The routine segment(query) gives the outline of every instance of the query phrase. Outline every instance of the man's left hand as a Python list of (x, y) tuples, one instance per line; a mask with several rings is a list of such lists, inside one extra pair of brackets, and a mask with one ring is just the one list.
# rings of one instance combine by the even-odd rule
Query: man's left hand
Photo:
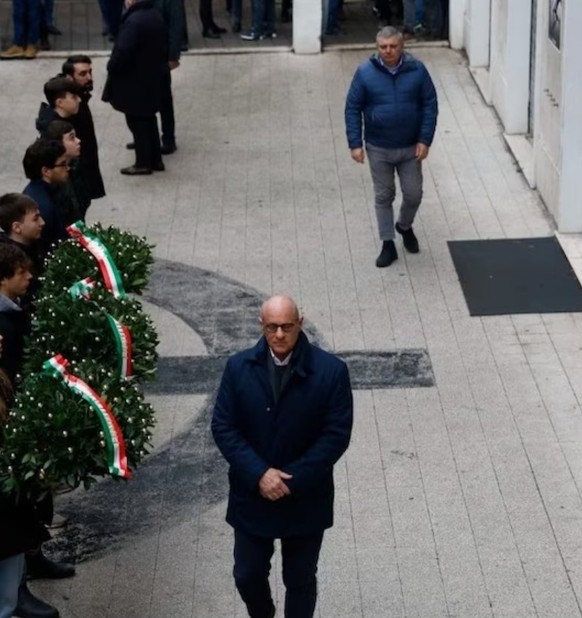
[(425, 159), (428, 155), (429, 151), (429, 147), (425, 144), (421, 143), (417, 143), (416, 148), (416, 160), (421, 161)]
[(171, 60), (168, 62), (170, 70), (173, 70), (179, 67), (180, 63), (179, 61), (175, 60)]

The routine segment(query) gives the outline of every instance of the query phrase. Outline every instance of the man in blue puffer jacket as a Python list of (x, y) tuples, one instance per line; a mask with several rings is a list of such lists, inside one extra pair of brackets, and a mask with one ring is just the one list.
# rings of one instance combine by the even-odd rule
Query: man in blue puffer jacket
[[(368, 156), (375, 194), (375, 206), (382, 249), (376, 261), (378, 267), (387, 267), (398, 257), (394, 242), (394, 229), (402, 235), (405, 248), (411, 253), (418, 253), (419, 247), (412, 225), (422, 198), (422, 161), (426, 158), (435, 133), (438, 108), (435, 87), (424, 64), (403, 51), (403, 35), (393, 27), (385, 27), (377, 34), (377, 52), (357, 69), (347, 96), (345, 114), (347, 138), (352, 158), (359, 163), (365, 162), (364, 145)], [(395, 195), (394, 170), (399, 176), (403, 198), (398, 220), (394, 227), (393, 203)]]

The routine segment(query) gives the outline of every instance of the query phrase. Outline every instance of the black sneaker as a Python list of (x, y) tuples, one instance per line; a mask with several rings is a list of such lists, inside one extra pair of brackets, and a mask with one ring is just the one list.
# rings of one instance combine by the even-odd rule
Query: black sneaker
[(419, 253), (419, 246), (418, 241), (413, 231), (412, 227), (405, 231), (397, 222), (395, 228), (398, 233), (402, 235), (404, 247), (411, 253)]
[(379, 268), (389, 267), (391, 263), (398, 259), (398, 256), (393, 239), (388, 241), (383, 241), (382, 249), (380, 254), (376, 260), (376, 266)]

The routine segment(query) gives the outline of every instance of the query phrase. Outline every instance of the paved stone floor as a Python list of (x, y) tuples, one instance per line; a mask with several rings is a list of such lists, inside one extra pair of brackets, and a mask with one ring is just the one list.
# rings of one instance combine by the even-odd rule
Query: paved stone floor
[[(283, 54), (187, 57), (175, 77), (179, 151), (166, 159), (167, 171), (147, 178), (125, 178), (117, 170), (131, 161), (123, 118), (95, 98), (93, 105), (108, 196), (92, 205), (89, 217), (145, 234), (156, 246), (157, 267), (147, 302), (160, 328), (162, 357), (217, 357), (245, 345), (258, 335), (253, 323), (260, 298), (281, 290), (297, 298), (309, 323), (309, 334), (337, 352), (425, 351), (431, 364), (429, 383), (355, 390), (355, 424), (352, 446), (337, 466), (336, 525), (326, 536), (320, 568), (319, 618), (437, 617), (581, 617), (582, 581), (582, 317), (578, 314), (470, 317), (447, 249), (446, 240), (552, 235), (553, 225), (536, 193), (530, 190), (505, 147), (497, 117), (482, 101), (460, 53), (441, 48), (417, 50), (433, 74), (441, 98), (438, 133), (425, 168), (425, 198), (415, 227), (423, 250), (417, 256), (403, 253), (390, 269), (374, 267), (378, 246), (368, 169), (351, 162), (344, 139), (343, 100), (354, 67), (368, 52), (345, 52), (306, 57)], [(60, 497), (58, 509), (71, 517), (68, 531), (54, 542), (54, 552), (77, 558), (77, 576), (69, 581), (32, 583), (34, 590), (58, 606), (65, 618), (239, 618), (245, 615), (231, 580), (231, 531), (223, 521), (226, 492), (225, 469), (207, 431), (213, 381), (207, 391), (172, 387), (149, 395), (159, 413), (154, 452), (129, 484), (105, 481), (90, 491)], [(44, 80), (58, 71), (57, 60), (2, 64), (0, 175), (3, 192), (24, 187), (20, 161), (26, 145), (34, 139), (34, 123)], [(274, 584), (280, 616), (283, 594), (275, 558)], [(97, 91), (103, 85), (105, 59), (95, 60)]]

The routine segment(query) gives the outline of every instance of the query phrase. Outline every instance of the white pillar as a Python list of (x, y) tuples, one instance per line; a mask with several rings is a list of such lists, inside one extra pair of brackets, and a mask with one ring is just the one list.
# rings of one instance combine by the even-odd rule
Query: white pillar
[(449, 40), (452, 49), (462, 49), (464, 46), (464, 35), (463, 37), (466, 0), (450, 0), (449, 5)]
[(531, 16), (532, 5), (531, 0), (494, 0), (491, 27), (491, 62), (490, 66), (491, 82), (491, 98), (501, 118), (506, 132), (510, 134), (526, 133), (528, 128)]
[(580, 58), (582, 58), (582, 38), (579, 33), (582, 22), (582, 2), (571, 1), (564, 4), (564, 15), (562, 37), (562, 90), (561, 113), (561, 169), (558, 226), (560, 232), (582, 232), (582, 115), (582, 82), (580, 74)]
[(465, 32), (466, 50), (471, 67), (488, 67), (490, 56), (491, 4), (491, 0), (467, 0), (465, 26), (467, 31)]
[(293, 0), (293, 49), (296, 54), (311, 54), (320, 53), (322, 49), (321, 39), (322, 23), (322, 4), (321, 0)]

